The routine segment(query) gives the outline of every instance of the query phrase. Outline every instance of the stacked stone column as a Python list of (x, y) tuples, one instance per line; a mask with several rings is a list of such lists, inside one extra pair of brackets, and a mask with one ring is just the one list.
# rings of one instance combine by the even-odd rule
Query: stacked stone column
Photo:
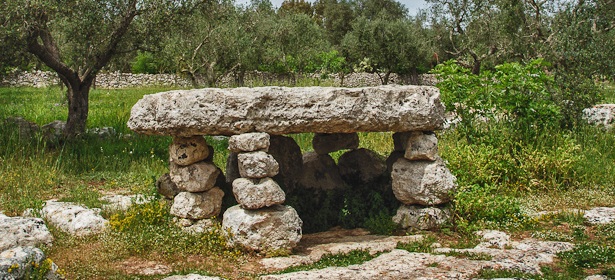
[(267, 153), (270, 145), (270, 136), (266, 133), (248, 133), (229, 137), (229, 150), (237, 155), (238, 166), (240, 178), (235, 179), (232, 183), (233, 193), (239, 205), (227, 209), (223, 216), (223, 227), (230, 232), (231, 242), (250, 250), (269, 253), (279, 253), (288, 252), (297, 245), (302, 235), (302, 222), (297, 213), (292, 207), (283, 205), (285, 201), (285, 193), (272, 178), (279, 173), (279, 165), (272, 155)]
[(220, 188), (216, 186), (216, 181), (221, 172), (212, 162), (213, 154), (213, 148), (206, 143), (205, 139), (201, 136), (195, 136), (191, 137), (174, 137), (173, 142), (169, 147), (170, 157), (170, 170), (169, 175), (171, 183), (175, 184), (179, 192), (173, 197), (173, 204), (170, 211), (172, 215), (176, 216), (179, 224), (185, 227), (191, 226), (219, 215), (221, 210), (222, 200), (224, 193)]
[(437, 138), (433, 132), (414, 131), (397, 133), (393, 135), (395, 150), (391, 157), (393, 162), (391, 175), (393, 192), (398, 200), (404, 204), (398, 210), (393, 220), (403, 228), (412, 228), (424, 230), (430, 230), (438, 227), (447, 221), (450, 215), (447, 204), (451, 200), (453, 192), (456, 188), (455, 178), (438, 155), (437, 150)]

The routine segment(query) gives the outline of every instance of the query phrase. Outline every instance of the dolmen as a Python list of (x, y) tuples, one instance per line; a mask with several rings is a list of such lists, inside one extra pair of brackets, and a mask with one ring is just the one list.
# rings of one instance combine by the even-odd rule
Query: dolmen
[[(444, 129), (445, 111), (437, 88), (425, 86), (388, 86), (353, 88), (319, 87), (272, 87), (223, 89), (215, 88), (170, 91), (145, 96), (133, 106), (128, 127), (140, 134), (173, 136), (173, 141), (169, 148), (170, 166), (167, 181), (175, 187), (176, 191), (167, 191), (174, 200), (171, 213), (187, 226), (220, 214), (224, 193), (218, 184), (221, 171), (212, 161), (213, 148), (206, 143), (204, 136), (229, 136), (229, 149), (238, 169), (232, 180), (232, 191), (238, 205), (228, 208), (223, 215), (222, 227), (230, 233), (231, 243), (254, 251), (267, 252), (289, 251), (297, 245), (302, 235), (302, 222), (294, 208), (285, 204), (285, 192), (273, 178), (281, 172), (292, 172), (293, 167), (274, 158), (270, 150), (280, 151), (275, 146), (284, 135), (299, 133), (314, 133), (314, 158), (342, 149), (358, 149), (358, 132), (393, 132), (394, 150), (389, 158), (392, 163), (390, 170), (393, 191), (397, 199), (403, 203), (394, 219), (400, 226), (429, 229), (440, 224), (455, 187), (455, 178), (438, 155), (435, 131)], [(227, 180), (232, 171), (227, 169)]]

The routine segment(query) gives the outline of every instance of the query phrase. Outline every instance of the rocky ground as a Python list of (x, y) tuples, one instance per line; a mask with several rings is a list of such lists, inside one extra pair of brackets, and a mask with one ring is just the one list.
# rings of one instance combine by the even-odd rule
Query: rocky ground
[[(535, 274), (541, 273), (540, 266), (554, 262), (558, 252), (570, 250), (576, 245), (566, 242), (543, 241), (531, 238), (513, 238), (505, 232), (490, 230), (476, 232), (480, 243), (470, 248), (460, 249), (448, 248), (438, 243), (430, 244), (430, 253), (418, 253), (400, 249), (399, 244), (417, 243), (424, 239), (423, 235), (387, 236), (372, 235), (362, 229), (349, 230), (337, 228), (327, 232), (305, 235), (292, 255), (285, 257), (261, 258), (258, 262), (261, 271), (269, 271), (259, 279), (471, 279), (482, 269), (503, 269)], [(49, 201), (39, 214), (46, 219), (27, 217), (8, 217), (0, 214), (0, 279), (21, 279), (29, 268), (47, 265), (49, 268), (45, 275), (45, 279), (63, 279), (62, 270), (46, 258), (43, 252), (36, 247), (48, 246), (53, 242), (53, 238), (47, 229), (46, 222), (74, 235), (82, 235), (96, 234), (107, 226), (107, 222), (98, 214), (99, 210), (86, 208), (75, 204)], [(331, 267), (279, 274), (279, 271), (298, 266), (313, 264), (325, 256), (350, 253), (358, 250), (368, 252), (376, 257), (363, 263), (342, 267)], [(588, 223), (612, 223), (615, 219), (615, 208), (600, 207), (584, 211), (584, 216)], [(146, 200), (143, 198), (134, 198), (114, 195), (103, 198), (113, 203), (108, 206), (123, 210), (130, 202)], [(221, 278), (192, 274), (171, 276), (164, 279), (219, 279)], [(596, 275), (586, 279), (608, 279)], [(168, 274), (169, 269), (162, 269), (159, 273)]]

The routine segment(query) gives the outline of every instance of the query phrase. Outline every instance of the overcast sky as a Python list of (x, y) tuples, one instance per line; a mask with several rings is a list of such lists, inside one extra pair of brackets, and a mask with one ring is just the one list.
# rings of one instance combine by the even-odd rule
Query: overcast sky
[[(399, 2), (403, 4), (408, 10), (410, 15), (415, 15), (419, 8), (425, 8), (426, 4), (425, 0), (396, 0)], [(279, 7), (284, 0), (270, 0), (275, 7)], [(236, 0), (237, 5), (238, 4), (247, 4), (251, 1), (249, 0)], [(312, 0), (307, 0), (310, 2), (315, 2)]]

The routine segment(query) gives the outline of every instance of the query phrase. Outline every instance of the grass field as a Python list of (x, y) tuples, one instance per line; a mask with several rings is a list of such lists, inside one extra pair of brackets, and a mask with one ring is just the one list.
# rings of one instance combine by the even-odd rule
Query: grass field
[[(438, 133), (440, 153), (458, 179), (459, 191), (455, 198), (456, 222), (446, 227), (439, 235), (464, 239), (474, 230), (482, 228), (504, 229), (519, 236), (532, 235), (547, 239), (567, 239), (583, 245), (579, 250), (563, 256), (552, 272), (546, 273), (547, 279), (579, 279), (591, 272), (615, 273), (615, 242), (612, 225), (604, 227), (588, 226), (575, 217), (556, 216), (546, 222), (533, 219), (527, 214), (542, 210), (583, 209), (598, 206), (615, 206), (615, 132), (587, 126), (581, 126), (571, 131), (545, 130), (530, 142), (510, 142), (515, 132), (492, 127), (493, 132), (482, 139), (468, 139), (454, 130)], [(106, 193), (155, 194), (154, 181), (168, 170), (168, 150), (171, 138), (133, 135), (126, 126), (132, 105), (145, 94), (168, 90), (163, 88), (108, 90), (98, 89), (91, 92), (88, 128), (113, 127), (119, 134), (105, 140), (87, 136), (57, 145), (46, 143), (39, 134), (31, 139), (21, 139), (13, 127), (0, 122), (0, 211), (9, 216), (19, 215), (27, 208), (40, 208), (45, 200), (53, 198), (81, 203), (91, 207), (101, 207), (99, 197)], [(167, 264), (176, 272), (195, 272), (218, 275), (231, 279), (252, 278), (262, 272), (253, 262), (260, 256), (226, 248), (219, 227), (199, 235), (187, 235), (171, 225), (167, 204), (157, 201), (140, 206), (135, 206), (125, 213), (103, 213), (111, 222), (113, 230), (100, 236), (77, 239), (51, 227), (55, 239), (53, 247), (44, 250), (67, 274), (70, 279), (131, 279), (129, 265), (153, 261)], [(40, 125), (66, 118), (67, 106), (63, 91), (59, 88), (0, 88), (0, 121), (10, 116), (21, 116)], [(361, 133), (361, 146), (373, 150), (387, 157), (393, 146), (390, 133)], [(227, 154), (225, 140), (207, 139), (216, 149), (214, 162), (223, 169)], [(292, 135), (304, 151), (310, 151), (311, 134)], [(587, 260), (595, 248), (606, 256), (603, 260)], [(512, 272), (488, 271), (485, 276), (517, 275)], [(572, 230), (573, 226), (587, 226), (582, 235)], [(605, 101), (613, 102), (612, 86), (605, 95)], [(555, 223), (571, 225), (564, 230)]]

